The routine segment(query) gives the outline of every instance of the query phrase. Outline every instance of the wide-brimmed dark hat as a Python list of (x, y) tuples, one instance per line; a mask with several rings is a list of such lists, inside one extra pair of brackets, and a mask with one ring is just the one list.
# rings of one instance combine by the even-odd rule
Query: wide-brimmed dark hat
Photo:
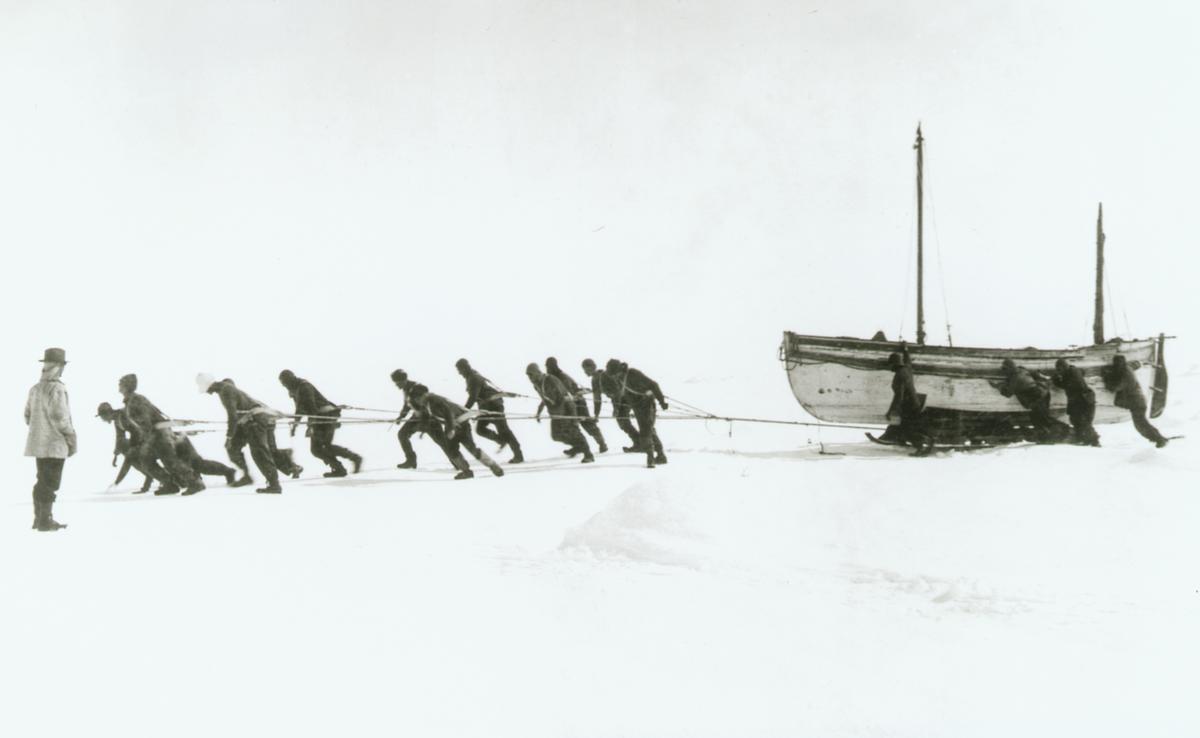
[(44, 352), (44, 356), (42, 360), (39, 360), (43, 363), (57, 363), (66, 364), (65, 350), (61, 348), (47, 348)]

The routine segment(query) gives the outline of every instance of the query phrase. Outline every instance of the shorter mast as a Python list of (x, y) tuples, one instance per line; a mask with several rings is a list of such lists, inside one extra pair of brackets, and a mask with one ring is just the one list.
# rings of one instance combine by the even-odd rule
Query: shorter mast
[(1103, 314), (1104, 304), (1103, 277), (1104, 265), (1104, 250), (1105, 236), (1102, 223), (1103, 215), (1102, 203), (1099, 204), (1096, 232), (1096, 278), (1094, 308), (1093, 337), (1094, 344), (1101, 344), (1105, 343)]
[(923, 137), (919, 123), (914, 148), (917, 153), (917, 292), (917, 345), (924, 345), (926, 336), (924, 324), (923, 295)]

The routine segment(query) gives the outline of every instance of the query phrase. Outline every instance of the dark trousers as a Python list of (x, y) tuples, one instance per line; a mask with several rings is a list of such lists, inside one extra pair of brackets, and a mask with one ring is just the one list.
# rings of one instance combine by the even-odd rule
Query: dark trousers
[(479, 448), (474, 439), (469, 422), (464, 422), (454, 428), (453, 435), (445, 438), (444, 449), (453, 466), (463, 471), (467, 470), (468, 466), (461, 453), (460, 448), (466, 448), (471, 455), (489, 468), (494, 470), (498, 467), (493, 460)]
[(129, 450), (129, 462), (131, 467), (139, 472), (143, 475), (144, 479), (141, 489), (142, 492), (148, 491), (154, 478), (155, 471), (142, 462), (134, 450)]
[(339, 423), (327, 420), (310, 418), (309, 423), (310, 449), (313, 456), (317, 458), (336, 471), (345, 471), (344, 467), (338, 457), (350, 460), (358, 459), (357, 454), (343, 447), (333, 444), (334, 435)]
[(1030, 413), (1032, 423), (1037, 434), (1037, 441), (1042, 442), (1059, 442), (1065, 440), (1072, 430), (1064, 424), (1053, 418), (1050, 412), (1050, 396), (1048, 392), (1043, 395), (1033, 398), (1022, 399), (1022, 404), (1025, 404)]
[(198, 473), (178, 455), (177, 449), (178, 437), (169, 428), (151, 429), (147, 434), (139, 452), (141, 463), (151, 472), (150, 476), (163, 484), (172, 483), (182, 486), (187, 486), (198, 480)]
[(480, 403), (480, 410), (487, 414), (477, 420), (475, 431), (481, 437), (502, 445), (507, 445), (514, 452), (520, 451), (520, 444), (513, 433), (504, 415), (503, 401)]
[(664, 456), (662, 444), (656, 432), (657, 405), (652, 401), (633, 403), (633, 413), (638, 425), (639, 435), (638, 444), (641, 450), (645, 451), (649, 460), (654, 460), (656, 456), (660, 457)]
[(227, 477), (236, 471), (232, 468), (217, 461), (205, 459), (201, 456), (187, 437), (183, 436), (176, 446), (178, 457), (195, 472), (201, 475), (220, 476)]
[(639, 445), (640, 439), (637, 429), (630, 419), (631, 411), (629, 404), (625, 403), (614, 403), (614, 417), (619, 428), (630, 438), (631, 444), (635, 447)]
[(279, 482), (278, 471), (289, 474), (297, 469), (289, 453), (279, 450), (276, 446), (274, 434), (275, 421), (260, 415), (244, 421), (237, 425), (234, 433), (227, 441), (227, 451), (232, 462), (247, 475), (248, 469), (242, 449), (249, 445), (252, 458), (270, 486), (278, 486)]
[(603, 436), (598, 426), (596, 419), (590, 417), (587, 402), (585, 398), (578, 398), (575, 402), (575, 414), (579, 419), (579, 425), (601, 448), (606, 446)]
[(33, 500), (37, 503), (53, 503), (56, 499), (56, 493), (60, 487), (65, 458), (36, 458), (37, 479), (32, 492)]
[(149, 488), (152, 480), (164, 484), (170, 482), (170, 475), (159, 465), (150, 449), (142, 445), (127, 448), (126, 454), (131, 467), (144, 475), (143, 491)]
[(1130, 408), (1131, 417), (1134, 425), (1138, 432), (1145, 438), (1157, 444), (1166, 442), (1166, 438), (1150, 422), (1147, 416), (1147, 409), (1145, 405), (1141, 405)]
[(932, 437), (925, 432), (925, 422), (919, 414), (915, 414), (906, 416), (902, 414), (897, 429), (898, 439), (900, 443), (909, 445), (917, 449), (918, 453), (927, 453), (932, 446)]
[(411, 437), (418, 433), (426, 433), (445, 452), (445, 437), (437, 423), (430, 422), (426, 417), (410, 417), (401, 427), (397, 435), (400, 444), (404, 454), (406, 463), (416, 463), (417, 458), (411, 442)]
[(1094, 394), (1090, 397), (1068, 398), (1067, 410), (1069, 419), (1072, 426), (1074, 439), (1077, 443), (1094, 445), (1099, 443), (1099, 436), (1093, 425), (1095, 414), (1095, 405)]
[(551, 409), (551, 439), (561, 443), (567, 444), (570, 450), (575, 452), (590, 453), (590, 449), (584, 436), (580, 429), (579, 421), (575, 417), (573, 404), (569, 402), (563, 402), (559, 407)]

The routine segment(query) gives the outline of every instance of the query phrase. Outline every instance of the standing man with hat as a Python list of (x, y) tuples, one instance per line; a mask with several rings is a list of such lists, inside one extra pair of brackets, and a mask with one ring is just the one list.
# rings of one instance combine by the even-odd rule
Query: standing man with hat
[(32, 493), (35, 510), (33, 528), (39, 531), (56, 531), (67, 526), (53, 520), (52, 509), (60, 483), (65, 460), (77, 452), (77, 439), (71, 417), (67, 390), (61, 379), (66, 363), (65, 350), (61, 348), (47, 348), (44, 353), (40, 380), (30, 390), (24, 412), (28, 433), (25, 456), (36, 458), (37, 480)]

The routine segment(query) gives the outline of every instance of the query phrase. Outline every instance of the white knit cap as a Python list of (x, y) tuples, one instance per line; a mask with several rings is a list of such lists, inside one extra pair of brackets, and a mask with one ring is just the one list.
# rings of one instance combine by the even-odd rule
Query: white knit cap
[(195, 377), (199, 392), (203, 393), (207, 392), (211, 385), (215, 383), (215, 378), (210, 374), (201, 372)]

